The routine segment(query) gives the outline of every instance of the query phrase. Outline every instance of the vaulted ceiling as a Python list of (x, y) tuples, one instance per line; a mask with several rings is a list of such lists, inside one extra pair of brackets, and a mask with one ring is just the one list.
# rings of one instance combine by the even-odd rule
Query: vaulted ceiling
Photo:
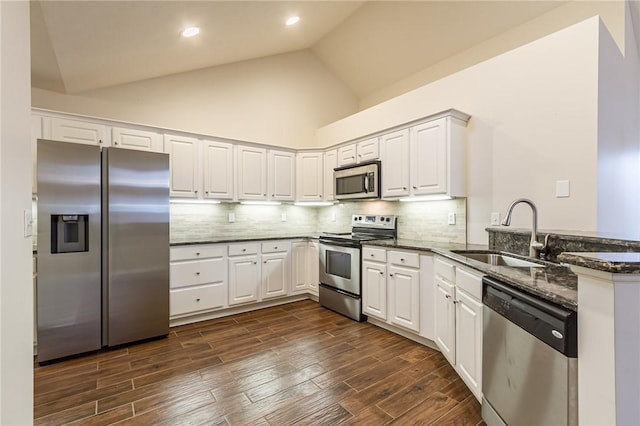
[[(309, 49), (360, 98), (366, 95), (547, 12), (565, 1), (457, 1), (442, 1), (31, 1), (32, 84), (36, 87), (70, 93), (94, 89), (304, 49)], [(188, 39), (180, 37), (180, 32), (187, 26), (201, 27), (201, 35)], [(300, 23), (289, 28), (283, 23), (291, 15), (301, 16)]]

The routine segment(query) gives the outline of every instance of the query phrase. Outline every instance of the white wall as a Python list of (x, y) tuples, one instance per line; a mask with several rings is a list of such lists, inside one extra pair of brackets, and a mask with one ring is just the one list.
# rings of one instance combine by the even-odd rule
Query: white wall
[(439, 62), (414, 74), (395, 82), (389, 86), (368, 94), (360, 99), (360, 108), (365, 109), (469, 67), (496, 56), (596, 15), (600, 16), (612, 34), (613, 38), (620, 48), (624, 50), (625, 38), (625, 9), (626, 1), (622, 0), (590, 1), (573, 0), (566, 3), (538, 17)]
[[(597, 89), (599, 18), (595, 17), (407, 93), (319, 129), (317, 133), (319, 145), (326, 146), (383, 130), (401, 122), (406, 122), (453, 107), (472, 115), (467, 129), (468, 155), (468, 219), (467, 238), (470, 243), (485, 243), (491, 211), (504, 212), (509, 202), (518, 197), (532, 198), (539, 206), (539, 227), (550, 229), (579, 230), (597, 230)], [(569, 179), (571, 183), (571, 198), (555, 199), (555, 182), (559, 179)], [(530, 214), (519, 206), (512, 223), (515, 227), (531, 227)]]
[(0, 215), (0, 425), (27, 425), (33, 423), (33, 306), (31, 246), (31, 239), (23, 237), (22, 222), (23, 209), (31, 210), (31, 147), (29, 134), (30, 98), (30, 65), (29, 2), (9, 2), (1, 1), (0, 7)]
[(32, 94), (32, 105), (36, 107), (180, 130), (239, 140), (290, 147), (309, 147), (314, 145), (317, 128), (357, 111), (357, 100), (347, 87), (332, 74), (307, 50), (296, 52), (116, 86), (70, 95), (34, 88)]
[(605, 28), (601, 26), (600, 37), (598, 112), (598, 231), (608, 234), (620, 234), (627, 238), (640, 239), (640, 198), (636, 195), (640, 194), (640, 127), (638, 117), (639, 112), (640, 68), (638, 52), (629, 8), (627, 7), (626, 41), (624, 51), (620, 51)]

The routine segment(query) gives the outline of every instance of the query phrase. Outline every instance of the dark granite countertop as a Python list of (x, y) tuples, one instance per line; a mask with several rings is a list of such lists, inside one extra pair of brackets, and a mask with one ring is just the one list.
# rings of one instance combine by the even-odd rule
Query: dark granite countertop
[(640, 253), (636, 252), (566, 252), (558, 256), (559, 260), (564, 263), (574, 265), (605, 272), (613, 273), (636, 274), (640, 274)]
[(190, 239), (186, 240), (175, 239), (171, 241), (170, 246), (178, 246), (191, 245), (206, 244), (229, 243), (260, 241), (304, 239), (317, 239), (318, 235), (295, 235), (293, 236), (272, 236), (233, 238), (229, 238), (202, 240), (196, 240)]
[[(474, 260), (452, 251), (452, 250), (479, 251), (477, 252), (487, 251), (487, 246), (462, 244), (449, 244), (445, 243), (399, 239), (400, 240), (380, 240), (365, 242), (366, 245), (432, 252), (462, 264), (525, 291), (573, 310), (577, 310), (577, 277), (568, 267), (549, 262), (538, 261), (545, 266), (540, 268), (530, 267), (512, 267), (491, 265)], [(515, 255), (515, 257), (532, 260), (522, 256)]]

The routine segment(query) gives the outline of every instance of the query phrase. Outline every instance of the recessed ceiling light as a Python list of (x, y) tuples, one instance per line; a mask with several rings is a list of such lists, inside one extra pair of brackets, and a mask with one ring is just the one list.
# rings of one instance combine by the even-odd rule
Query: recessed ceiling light
[(198, 27), (190, 27), (188, 28), (187, 28), (181, 33), (183, 37), (192, 37), (198, 34), (199, 34), (200, 30)]
[(291, 17), (287, 19), (286, 24), (288, 26), (294, 25), (295, 24), (299, 22), (300, 18), (299, 16), (291, 16)]

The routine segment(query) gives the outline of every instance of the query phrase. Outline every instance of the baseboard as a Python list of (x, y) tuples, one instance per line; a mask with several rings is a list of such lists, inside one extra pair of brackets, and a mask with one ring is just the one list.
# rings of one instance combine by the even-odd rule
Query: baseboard
[(368, 316), (367, 322), (379, 327), (387, 330), (421, 344), (437, 351), (441, 352), (434, 341), (431, 340), (418, 335), (387, 323)]

